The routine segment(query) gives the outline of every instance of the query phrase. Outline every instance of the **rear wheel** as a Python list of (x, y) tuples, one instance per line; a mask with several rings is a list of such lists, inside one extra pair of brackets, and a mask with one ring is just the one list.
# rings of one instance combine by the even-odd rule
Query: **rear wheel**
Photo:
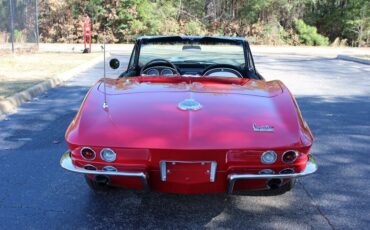
[(105, 176), (98, 175), (94, 176), (95, 179), (90, 178), (89, 176), (85, 175), (85, 180), (88, 185), (92, 191), (93, 190), (95, 192), (107, 192), (113, 188), (110, 186), (109, 185), (109, 178)]

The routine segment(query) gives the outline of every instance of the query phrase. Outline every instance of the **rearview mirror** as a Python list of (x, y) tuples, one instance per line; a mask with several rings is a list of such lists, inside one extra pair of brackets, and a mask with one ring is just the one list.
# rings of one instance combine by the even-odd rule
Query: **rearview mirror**
[(188, 51), (186, 50), (193, 51), (201, 51), (201, 47), (198, 45), (184, 45), (182, 48), (183, 51)]
[(114, 58), (110, 60), (109, 64), (112, 69), (118, 69), (120, 66), (120, 61), (118, 59)]

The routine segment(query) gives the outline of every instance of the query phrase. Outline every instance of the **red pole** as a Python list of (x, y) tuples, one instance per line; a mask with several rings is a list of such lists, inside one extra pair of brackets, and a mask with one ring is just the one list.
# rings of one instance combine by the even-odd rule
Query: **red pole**
[(91, 54), (92, 49), (91, 51), (92, 36), (92, 25), (90, 22), (89, 27), (89, 51)]
[(86, 34), (85, 23), (84, 25), (84, 32), (83, 36), (84, 44), (84, 49), (86, 49)]
[(84, 20), (84, 36), (83, 34), (84, 38), (83, 37), (84, 41), (84, 50), (86, 50), (86, 44), (88, 41), (89, 45), (89, 49), (88, 51), (90, 54), (91, 50), (92, 36), (91, 22), (89, 17), (85, 17)]

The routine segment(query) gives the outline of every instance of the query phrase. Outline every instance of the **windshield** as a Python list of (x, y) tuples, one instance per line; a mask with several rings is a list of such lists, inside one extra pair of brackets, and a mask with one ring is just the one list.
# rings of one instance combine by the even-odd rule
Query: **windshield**
[(214, 43), (211, 44), (197, 43), (177, 42), (175, 43), (156, 43), (142, 44), (140, 49), (139, 66), (142, 66), (154, 59), (165, 59), (173, 63), (177, 64), (186, 63), (209, 64), (229, 64), (240, 67), (244, 66), (245, 62), (244, 51), (242, 44)]

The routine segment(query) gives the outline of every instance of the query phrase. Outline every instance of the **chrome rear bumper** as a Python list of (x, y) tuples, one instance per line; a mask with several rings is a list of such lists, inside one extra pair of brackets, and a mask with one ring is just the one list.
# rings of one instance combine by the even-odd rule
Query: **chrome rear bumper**
[(317, 171), (318, 167), (317, 163), (314, 157), (311, 154), (307, 157), (309, 157), (309, 159), (305, 168), (302, 172), (298, 173), (286, 174), (229, 174), (228, 177), (228, 192), (230, 195), (233, 191), (234, 186), (236, 181), (238, 180), (247, 179), (275, 179), (273, 178), (280, 179), (287, 179), (301, 177), (309, 175), (314, 173)]
[[(288, 174), (228, 174), (228, 186), (227, 191), (230, 195), (233, 191), (236, 180), (251, 179), (287, 179), (301, 177), (306, 176), (312, 174), (318, 170), (318, 166), (314, 157), (310, 153), (309, 159), (305, 168), (302, 172), (298, 173)], [(91, 170), (84, 169), (86, 168), (79, 167), (73, 164), (72, 159), (70, 155), (70, 151), (66, 151), (62, 156), (60, 163), (61, 167), (69, 171), (77, 173), (97, 175), (116, 176), (135, 177), (140, 178), (143, 184), (145, 190), (149, 190), (148, 179), (148, 175), (143, 172), (135, 172), (113, 171)]]
[(70, 151), (68, 151), (63, 154), (61, 159), (60, 162), (61, 167), (69, 171), (77, 173), (87, 174), (98, 175), (115, 176), (136, 177), (141, 179), (144, 187), (144, 189), (149, 190), (148, 181), (148, 176), (143, 172), (132, 172), (116, 171), (112, 171), (92, 170), (88, 170), (84, 168), (79, 167), (73, 164), (72, 159), (70, 155)]

